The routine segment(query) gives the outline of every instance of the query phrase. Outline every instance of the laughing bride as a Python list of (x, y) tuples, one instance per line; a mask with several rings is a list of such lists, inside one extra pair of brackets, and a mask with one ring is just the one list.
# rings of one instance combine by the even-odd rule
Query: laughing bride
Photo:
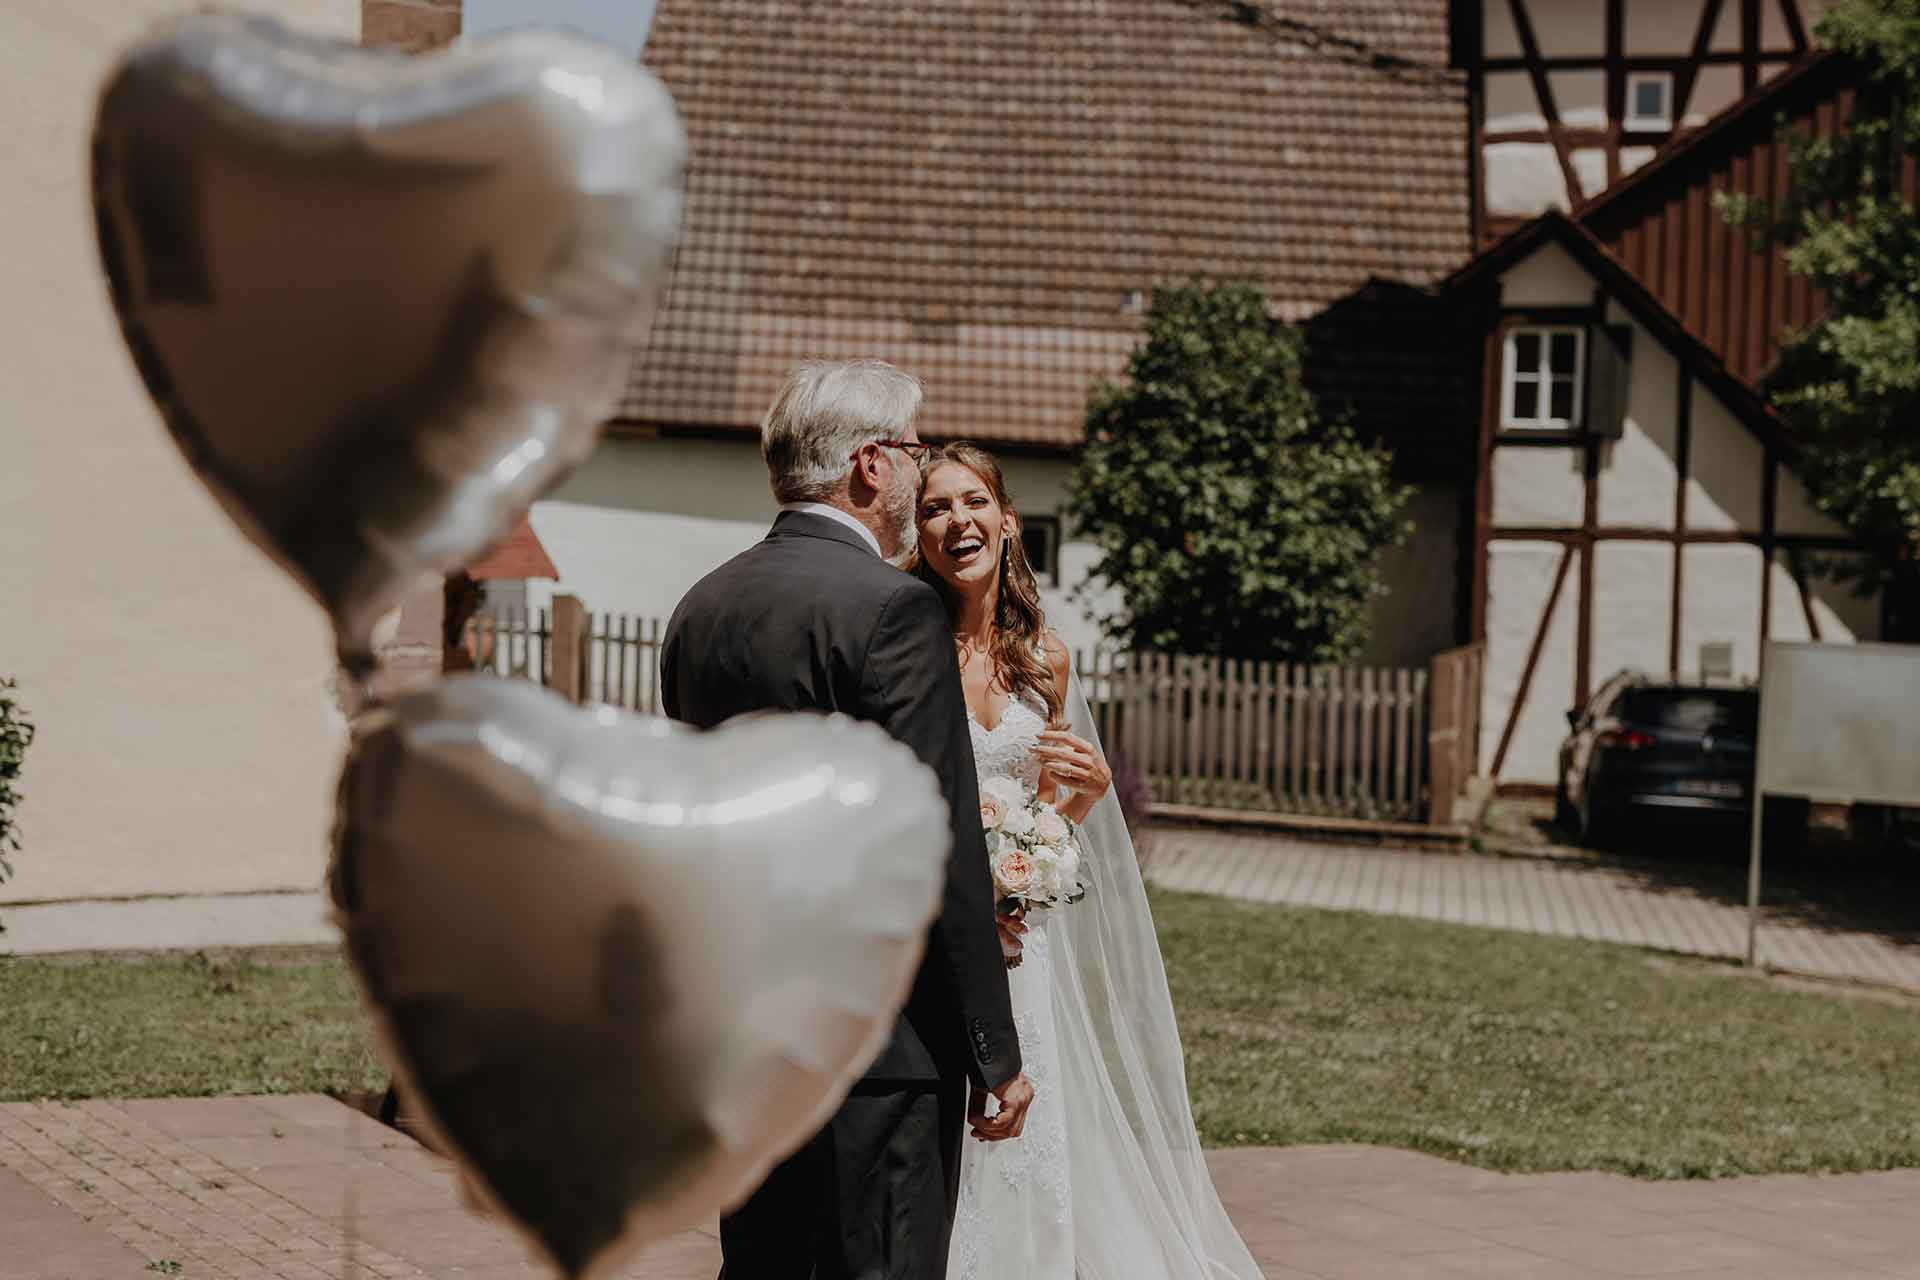
[(1076, 823), (1085, 900), (1002, 920), (1003, 939), (1021, 949), (1009, 979), (1020, 1044), (1037, 1093), (1018, 1141), (968, 1144), (948, 1271), (956, 1280), (1258, 1280), (1261, 1274), (1225, 1213), (1211, 1182), (1192, 1120), (1178, 1034), (1144, 886), (1087, 705), (1074, 682), (1066, 648), (1048, 631), (1000, 468), (991, 455), (968, 444), (934, 449), (923, 462), (915, 571), (942, 590), (953, 625), (983, 795), (1015, 785)]

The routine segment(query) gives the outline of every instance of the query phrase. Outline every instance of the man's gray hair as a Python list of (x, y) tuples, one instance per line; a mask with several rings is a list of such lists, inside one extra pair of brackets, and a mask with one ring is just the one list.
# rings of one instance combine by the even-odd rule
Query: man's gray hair
[(804, 361), (788, 376), (762, 423), (762, 449), (774, 495), (781, 502), (824, 501), (836, 493), (851, 471), (854, 452), (872, 441), (901, 438), (911, 424), (923, 397), (918, 379), (886, 362), (873, 360)]

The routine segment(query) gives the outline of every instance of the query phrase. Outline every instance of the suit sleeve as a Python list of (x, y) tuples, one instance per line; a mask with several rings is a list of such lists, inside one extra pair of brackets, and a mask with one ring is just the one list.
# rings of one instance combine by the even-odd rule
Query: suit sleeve
[(928, 934), (926, 955), (930, 969), (950, 986), (949, 1000), (970, 1053), (969, 1074), (978, 1086), (994, 1089), (1021, 1071), (1021, 1055), (1011, 1013), (1005, 965), (994, 920), (993, 890), (979, 815), (978, 785), (963, 693), (954, 656), (950, 621), (935, 591), (916, 580), (898, 589), (883, 609), (868, 654), (863, 685), (876, 721), (934, 771), (951, 806), (952, 842), (943, 905)]

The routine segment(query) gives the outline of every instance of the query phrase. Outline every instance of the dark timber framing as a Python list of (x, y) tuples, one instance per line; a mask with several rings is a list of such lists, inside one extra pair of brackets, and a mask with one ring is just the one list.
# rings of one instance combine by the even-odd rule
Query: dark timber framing
[[(1586, 705), (1595, 687), (1595, 615), (1605, 613), (1595, 583), (1596, 548), (1611, 541), (1670, 546), (1674, 573), (1665, 657), (1673, 675), (1682, 664), (1687, 547), (1741, 545), (1755, 547), (1761, 567), (1757, 625), (1763, 653), (1772, 613), (1774, 564), (1783, 558), (1793, 576), (1810, 635), (1819, 636), (1817, 615), (1799, 558), (1803, 552), (1854, 552), (1860, 544), (1847, 537), (1782, 533), (1777, 526), (1781, 469), (1794, 454), (1771, 411), (1749, 384), (1731, 374), (1719, 356), (1577, 221), (1551, 212), (1523, 226), (1462, 269), (1442, 287), (1460, 291), (1483, 326), (1478, 478), (1474, 498), (1471, 638), (1484, 641), (1489, 633), (1490, 551), (1496, 542), (1558, 545), (1562, 554), (1542, 612), (1532, 623), (1531, 639), (1512, 705), (1505, 710), (1491, 773), (1498, 781), (1530, 697), (1567, 580), (1575, 581), (1574, 689), (1577, 705)], [(1500, 427), (1505, 336), (1514, 325), (1548, 323), (1602, 326), (1613, 307), (1631, 317), (1676, 363), (1674, 414), (1675, 492), (1671, 527), (1600, 523), (1598, 479), (1609, 441), (1594, 432), (1591, 412), (1577, 430), (1507, 431)], [(1694, 401), (1697, 390), (1713, 396), (1759, 441), (1761, 506), (1757, 527), (1732, 530), (1691, 528), (1688, 498), (1695, 445)], [(1494, 452), (1501, 448), (1580, 449), (1582, 509), (1563, 526), (1498, 525), (1492, 518)], [(1557, 306), (1501, 306), (1499, 277), (1549, 243), (1558, 244), (1593, 278), (1596, 286), (1591, 302)], [(1694, 247), (1674, 237), (1673, 253), (1691, 253)], [(1706, 284), (1725, 290), (1725, 282), (1710, 277)]]
[[(1571, 204), (1576, 208), (1601, 192), (1585, 190), (1574, 162), (1575, 151), (1597, 149), (1604, 153), (1607, 186), (1622, 179), (1624, 147), (1661, 147), (1673, 139), (1692, 106), (1701, 70), (1715, 66), (1739, 67), (1743, 92), (1750, 91), (1764, 78), (1809, 57), (1812, 51), (1798, 0), (1737, 0), (1738, 48), (1713, 48), (1729, 0), (1672, 0), (1672, 4), (1698, 3), (1698, 15), (1689, 49), (1680, 53), (1632, 53), (1626, 46), (1625, 0), (1604, 0), (1602, 46), (1589, 52), (1547, 56), (1540, 35), (1543, 0), (1455, 0), (1456, 64), (1466, 72), (1470, 117), (1472, 225), (1478, 244), (1511, 229), (1511, 219), (1486, 212), (1485, 148), (1502, 143), (1550, 143)], [(1486, 126), (1487, 74), (1524, 72), (1529, 80), (1544, 128), (1489, 130)], [(1564, 122), (1551, 79), (1553, 72), (1604, 72), (1604, 127), (1572, 127)], [(1627, 129), (1627, 77), (1635, 72), (1665, 72), (1673, 77), (1670, 130)], [(1520, 55), (1488, 56), (1485, 51), (1485, 5), (1500, 4), (1507, 8)], [(1763, 40), (1762, 18), (1766, 7), (1777, 8), (1787, 35), (1787, 44), (1769, 48)]]

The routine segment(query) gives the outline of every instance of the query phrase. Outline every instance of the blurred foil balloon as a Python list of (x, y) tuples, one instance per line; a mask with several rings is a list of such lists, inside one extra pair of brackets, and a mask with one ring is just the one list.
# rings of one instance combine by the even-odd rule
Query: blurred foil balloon
[(419, 59), (298, 36), (267, 20), (213, 13), (161, 27), (127, 54), (102, 91), (94, 132), (94, 189), (101, 253), (127, 343), (180, 448), (248, 534), (294, 573), (328, 609), (347, 665), (369, 667), (372, 627), (426, 572), (456, 569), (506, 534), (520, 512), (589, 453), (657, 304), (678, 222), (684, 138), (668, 92), (616, 50), (560, 32), (518, 32)]
[(531, 683), (457, 675), (368, 716), (341, 779), (332, 886), (350, 952), (390, 1058), (433, 1129), (499, 1207), (520, 1223), (569, 1276), (603, 1274), (633, 1247), (743, 1200), (768, 1168), (815, 1131), (884, 1043), (910, 983), (941, 887), (949, 824), (936, 780), (909, 751), (873, 726), (805, 714), (748, 718), (704, 735), (661, 721), (578, 709)]

